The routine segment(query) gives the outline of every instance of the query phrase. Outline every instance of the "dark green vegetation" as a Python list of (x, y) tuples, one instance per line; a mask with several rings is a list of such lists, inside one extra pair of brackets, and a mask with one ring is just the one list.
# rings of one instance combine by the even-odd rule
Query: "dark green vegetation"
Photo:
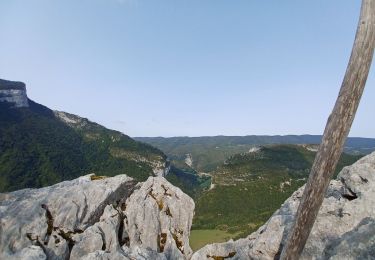
[(88, 120), (70, 114), (60, 113), (56, 116), (52, 110), (29, 100), (30, 108), (11, 108), (9, 103), (0, 102), (0, 192), (9, 191), (29, 187), (40, 187), (71, 179), (90, 173), (111, 176), (122, 174), (126, 174), (135, 178), (140, 181), (144, 180), (153, 172), (151, 168), (163, 166), (166, 161), (166, 156), (159, 150), (147, 144), (135, 141), (129, 137), (119, 132), (110, 130)]
[[(260, 148), (260, 150), (249, 153), (237, 154), (231, 157), (215, 171), (211, 173), (213, 177), (214, 188), (203, 193), (196, 201), (196, 212), (193, 224), (193, 229), (218, 229), (236, 234), (237, 237), (243, 237), (254, 231), (268, 219), (294, 191), (304, 184), (309, 173), (315, 155), (310, 146), (304, 145), (273, 145)], [(350, 165), (362, 156), (343, 154), (337, 169), (337, 173), (346, 165)]]
[(189, 167), (179, 168), (172, 162), (170, 171), (166, 178), (169, 182), (178, 187), (183, 191), (194, 199), (197, 199), (201, 195), (203, 191), (209, 188), (211, 184), (211, 177), (206, 175), (198, 174), (196, 171)]
[[(170, 138), (156, 137), (139, 137), (134, 139), (150, 144), (160, 149), (171, 159), (177, 161), (184, 161), (187, 154), (191, 154), (193, 159), (192, 167), (199, 172), (209, 172), (215, 170), (220, 165), (229, 157), (239, 153), (243, 153), (248, 151), (253, 147), (258, 145), (275, 144), (317, 144), (321, 142), (321, 135), (288, 135), (286, 136), (224, 136), (202, 137), (174, 137)], [(352, 137), (347, 140), (345, 147), (345, 152), (352, 154), (367, 154), (375, 150), (375, 139), (369, 138), (356, 138)]]
[(11, 81), (0, 79), (0, 90), (25, 90), (25, 84), (23, 82), (19, 82)]

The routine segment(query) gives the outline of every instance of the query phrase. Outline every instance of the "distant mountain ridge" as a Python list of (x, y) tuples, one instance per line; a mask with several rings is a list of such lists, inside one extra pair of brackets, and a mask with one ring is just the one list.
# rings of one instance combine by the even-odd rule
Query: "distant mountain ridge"
[[(247, 144), (254, 145), (277, 144), (320, 144), (323, 135), (312, 135), (306, 134), (304, 135), (258, 135), (236, 136), (221, 136), (223, 135), (215, 136), (187, 137), (184, 136), (180, 137), (132, 137), (136, 140), (141, 140), (150, 143), (162, 143), (195, 144), (218, 145), (243, 145)], [(375, 138), (355, 137), (348, 137), (345, 148), (351, 150), (356, 148), (363, 149), (366, 154), (371, 153), (367, 151), (371, 149), (375, 150)]]
[[(147, 143), (162, 150), (170, 159), (183, 163), (187, 157), (192, 160), (192, 166), (196, 171), (207, 172), (214, 170), (229, 157), (239, 153), (244, 153), (257, 146), (271, 144), (320, 144), (322, 135), (287, 135), (283, 136), (277, 135), (273, 136), (261, 135), (250, 135), (248, 136), (217, 136), (195, 137), (172, 137), (168, 138), (160, 137), (134, 137), (135, 140)], [(368, 154), (375, 150), (375, 138), (349, 137), (346, 143), (344, 151), (350, 154)]]

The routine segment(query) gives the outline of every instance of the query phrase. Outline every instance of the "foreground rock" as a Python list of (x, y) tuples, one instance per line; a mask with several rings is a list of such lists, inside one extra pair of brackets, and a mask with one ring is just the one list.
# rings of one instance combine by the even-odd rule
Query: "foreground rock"
[(137, 191), (133, 193), (127, 201), (125, 213), (126, 219), (125, 228), (128, 232), (130, 244), (130, 248), (139, 247), (144, 249), (149, 248), (155, 251), (162, 252), (169, 259), (173, 259), (190, 258), (192, 251), (189, 245), (190, 228), (192, 223), (194, 208), (194, 203), (192, 199), (185, 194), (179, 189), (173, 186), (162, 178), (149, 178)]
[[(375, 155), (374, 152), (352, 165), (343, 169), (336, 180), (331, 181), (327, 194), (300, 259), (374, 259), (375, 255)], [(287, 234), (290, 229), (294, 219), (304, 187), (302, 187), (292, 195), (270, 219), (267, 223), (245, 239), (218, 244), (207, 245), (192, 255), (192, 260), (209, 259), (274, 259), (278, 257), (285, 242)]]
[(129, 259), (171, 259), (181, 259), (190, 258), (192, 251), (190, 247), (188, 238), (190, 234), (190, 229), (192, 221), (194, 208), (194, 203), (192, 199), (186, 195), (179, 189), (173, 186), (163, 178), (155, 178), (151, 177), (144, 183), (139, 184), (134, 192), (125, 202), (121, 202), (118, 208), (115, 208), (111, 205), (106, 208), (104, 213), (99, 222), (79, 236), (77, 244), (73, 248), (71, 259)]
[[(42, 252), (50, 259), (66, 259), (69, 255), (70, 250), (74, 243), (73, 236), (80, 233), (98, 221), (107, 205), (113, 203), (129, 196), (135, 184), (133, 180), (125, 175), (121, 175), (111, 178), (107, 178), (94, 181), (92, 175), (87, 175), (71, 181), (66, 181), (49, 187), (38, 189), (26, 189), (10, 193), (0, 194), (0, 222), (1, 226), (0, 235), (0, 259), (8, 259), (18, 254), (27, 255), (38, 255)], [(39, 247), (38, 251), (35, 246)]]
[(146, 182), (136, 185), (134, 181), (125, 175), (102, 179), (102, 178), (90, 175), (41, 189), (27, 189), (0, 195), (0, 259), (179, 259), (190, 258), (192, 251), (189, 245), (189, 237), (194, 208), (193, 200), (161, 177), (154, 178), (150, 177)]

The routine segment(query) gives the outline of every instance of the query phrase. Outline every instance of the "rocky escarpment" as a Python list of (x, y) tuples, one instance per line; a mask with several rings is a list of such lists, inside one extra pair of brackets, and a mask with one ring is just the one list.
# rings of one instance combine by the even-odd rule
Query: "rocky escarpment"
[[(146, 182), (137, 184), (130, 178), (124, 175), (108, 178), (87, 175), (75, 180), (40, 189), (28, 189), (0, 195), (0, 259), (193, 259), (277, 259), (283, 247), (288, 232), (292, 224), (304, 187), (295, 192), (269, 220), (264, 226), (246, 238), (225, 243), (208, 245), (193, 254), (189, 244), (189, 237), (194, 208), (193, 200), (161, 177), (150, 177)], [(332, 181), (303, 253), (301, 259), (372, 259), (375, 253), (375, 152), (349, 167), (344, 168), (336, 180)]]
[(29, 106), (28, 99), (26, 92), (26, 87), (24, 83), (20, 82), (11, 81), (5, 80), (0, 79), (0, 102), (8, 102), (14, 104), (14, 107), (20, 108), (21, 107), (27, 107)]

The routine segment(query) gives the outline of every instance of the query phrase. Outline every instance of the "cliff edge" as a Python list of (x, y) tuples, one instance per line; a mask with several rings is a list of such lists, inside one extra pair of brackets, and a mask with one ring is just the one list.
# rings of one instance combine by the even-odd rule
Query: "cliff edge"
[(13, 103), (15, 107), (19, 108), (24, 107), (29, 107), (28, 99), (26, 91), (26, 87), (24, 83), (23, 82), (11, 81), (0, 79), (0, 102), (6, 102)]

